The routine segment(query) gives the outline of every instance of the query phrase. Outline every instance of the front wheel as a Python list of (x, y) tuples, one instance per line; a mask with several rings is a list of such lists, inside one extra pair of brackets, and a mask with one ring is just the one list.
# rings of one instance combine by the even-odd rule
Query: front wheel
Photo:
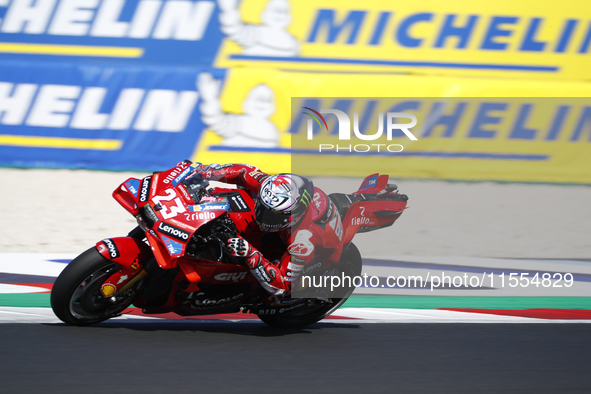
[[(338, 291), (338, 298), (330, 298), (331, 303), (322, 303), (319, 307), (308, 309), (307, 307), (305, 311), (284, 315), (257, 315), (262, 321), (272, 327), (285, 328), (301, 328), (315, 323), (323, 319), (331, 314), (341, 307), (353, 292), (356, 287), (352, 286), (341, 287)], [(362, 266), (362, 261), (360, 253), (355, 245), (352, 242), (343, 253), (340, 262), (336, 265), (336, 269), (333, 274), (339, 276), (343, 275), (353, 278), (361, 274)]]
[(105, 298), (100, 291), (102, 284), (114, 273), (120, 268), (118, 264), (105, 258), (93, 247), (84, 252), (69, 263), (55, 281), (51, 294), (51, 307), (58, 318), (66, 323), (79, 326), (95, 324), (117, 315), (131, 304), (133, 297), (127, 297), (114, 303), (109, 299)]

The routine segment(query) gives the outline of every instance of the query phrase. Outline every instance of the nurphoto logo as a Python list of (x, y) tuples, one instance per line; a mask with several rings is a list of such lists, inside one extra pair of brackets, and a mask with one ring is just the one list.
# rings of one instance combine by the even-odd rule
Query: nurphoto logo
[[(320, 112), (308, 107), (302, 107), (309, 112), (304, 111), (303, 113), (311, 117), (307, 121), (307, 140), (313, 140), (314, 136), (313, 127), (314, 121), (319, 125), (321, 130), (329, 131), (328, 126), (323, 114), (332, 114), (337, 117), (338, 125), (338, 140), (350, 141), (352, 139), (351, 130), (351, 122), (349, 117), (345, 112), (335, 109), (321, 109)], [(413, 114), (401, 112), (388, 112), (386, 115), (386, 136), (388, 141), (392, 141), (392, 134), (394, 130), (401, 130), (409, 139), (414, 141), (418, 140), (409, 130), (417, 124), (417, 119)], [(330, 144), (319, 144), (319, 152), (328, 151), (364, 152), (375, 151), (380, 152), (380, 150), (394, 153), (403, 151), (403, 146), (399, 144), (351, 144), (342, 146)], [(353, 129), (354, 137), (364, 141), (373, 141), (381, 138), (384, 132), (384, 113), (379, 113), (378, 118), (378, 129), (376, 133), (372, 134), (364, 134), (359, 129), (359, 118), (358, 113), (354, 113)], [(400, 118), (406, 118), (412, 121), (409, 123), (393, 123)]]

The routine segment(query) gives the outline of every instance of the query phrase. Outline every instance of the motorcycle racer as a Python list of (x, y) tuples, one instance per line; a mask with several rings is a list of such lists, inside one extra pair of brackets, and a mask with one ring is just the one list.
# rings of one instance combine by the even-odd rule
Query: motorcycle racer
[[(199, 164), (196, 168), (196, 173), (200, 173), (206, 179), (233, 184), (246, 189), (252, 193), (255, 201), (254, 215), (258, 228), (239, 237), (228, 239), (227, 246), (234, 256), (243, 257), (252, 274), (266, 291), (275, 296), (282, 296), (289, 292), (302, 273), (304, 266), (314, 260), (329, 260), (337, 264), (343, 251), (342, 236), (343, 231), (340, 215), (332, 200), (321, 190), (313, 185), (312, 181), (305, 177), (293, 174), (270, 175), (253, 166), (245, 164), (228, 164), (224, 165), (214, 164), (205, 165)], [(278, 261), (270, 262), (254, 244), (258, 243), (260, 247), (264, 247), (256, 237), (256, 231), (267, 233), (278, 233), (287, 249)]]

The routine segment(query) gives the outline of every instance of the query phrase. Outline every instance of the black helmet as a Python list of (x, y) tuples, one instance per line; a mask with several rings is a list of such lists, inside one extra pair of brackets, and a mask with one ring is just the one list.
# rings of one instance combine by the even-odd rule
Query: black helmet
[(298, 175), (290, 174), (280, 174), (267, 177), (261, 186), (255, 206), (255, 218), (260, 228), (266, 231), (272, 232), (281, 231), (298, 223), (305, 214), (314, 194), (314, 187), (312, 181), (307, 178)]

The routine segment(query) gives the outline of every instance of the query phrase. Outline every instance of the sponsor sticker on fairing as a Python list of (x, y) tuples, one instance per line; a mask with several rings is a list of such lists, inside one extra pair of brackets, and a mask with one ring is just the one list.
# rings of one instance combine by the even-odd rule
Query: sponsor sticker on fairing
[(179, 255), (182, 253), (182, 249), (183, 245), (180, 243), (166, 237), (162, 236), (161, 237), (170, 255)]
[(218, 211), (216, 210), (226, 211), (230, 208), (230, 204), (226, 203), (216, 204), (209, 203), (205, 204), (191, 205), (190, 204), (189, 209), (191, 212), (212, 211)]
[(162, 233), (170, 236), (180, 241), (187, 242), (190, 237), (190, 233), (181, 229), (166, 223), (160, 222), (158, 227), (158, 231)]
[(174, 186), (176, 186), (192, 172), (195, 168), (191, 166), (189, 166), (184, 170), (175, 178), (173, 179), (172, 184)]
[(189, 222), (193, 221), (204, 220), (211, 220), (216, 218), (216, 214), (215, 213), (211, 211), (206, 211), (208, 212), (201, 212), (187, 213), (183, 214), (185, 215), (184, 219)]
[(130, 266), (132, 273), (136, 272), (139, 268), (139, 255)]
[(227, 197), (229, 200), (230, 205), (233, 212), (246, 212), (250, 211), (250, 209), (247, 204), (244, 200), (240, 193), (230, 193)]
[(189, 231), (189, 232), (193, 232), (198, 228), (189, 225), (179, 220), (173, 219), (169, 219), (169, 223), (176, 225), (179, 227)]
[(140, 184), (139, 180), (135, 179), (129, 179), (129, 180), (124, 183), (124, 184), (128, 191), (132, 193), (134, 197), (137, 197), (138, 195), (138, 191)]
[(368, 217), (362, 216), (364, 217), (352, 217), (351, 221), (351, 225), (369, 225), (374, 224), (373, 220), (372, 222)]
[(360, 191), (366, 190), (371, 188), (376, 187), (378, 178), (379, 175), (377, 174), (365, 180), (359, 190)]
[(239, 293), (239, 294), (222, 298), (217, 299), (196, 299), (194, 302), (195, 306), (199, 307), (210, 306), (217, 306), (226, 304), (236, 302), (241, 299), (244, 295), (244, 293)]
[(117, 287), (114, 285), (110, 283), (104, 283), (101, 287), (101, 292), (105, 297), (109, 297), (114, 294), (117, 290)]
[(152, 176), (148, 176), (141, 181), (140, 191), (139, 198), (139, 202), (147, 202), (149, 197), (150, 189), (152, 180)]
[(159, 221), (159, 219), (158, 217), (151, 206), (148, 204), (143, 207), (146, 217), (153, 223), (155, 223)]
[(181, 166), (177, 166), (169, 172), (166, 176), (162, 181), (163, 183), (168, 184), (175, 180), (183, 171), (183, 167)]
[(226, 273), (222, 273), (215, 275), (214, 279), (220, 281), (233, 282), (237, 282), (242, 280), (246, 278), (247, 272), (243, 271), (245, 272)]
[(105, 239), (101, 241), (106, 245), (106, 246), (109, 252), (110, 258), (114, 259), (120, 256), (120, 254), (116, 245), (112, 240), (113, 239)]
[(211, 202), (219, 202), (217, 197), (209, 196), (204, 196), (200, 198), (200, 203)]
[(181, 187), (183, 186), (177, 188), (177, 189), (183, 197), (187, 203), (192, 204), (195, 202), (186, 190), (185, 187)]

